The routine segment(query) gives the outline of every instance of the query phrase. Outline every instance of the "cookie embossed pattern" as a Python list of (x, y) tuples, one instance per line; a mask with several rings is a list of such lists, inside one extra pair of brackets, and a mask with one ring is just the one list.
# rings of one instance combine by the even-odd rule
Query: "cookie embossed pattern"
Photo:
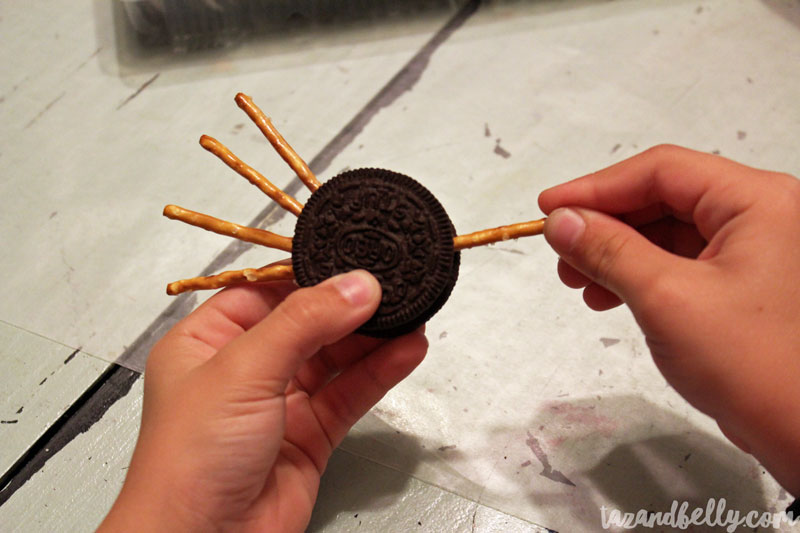
[(425, 322), (443, 306), (450, 294), (457, 278), (460, 255), (453, 248), (454, 228), (443, 207), (429, 191), (410, 177), (383, 169), (358, 169), (343, 173), (326, 182), (309, 200), (298, 218), (293, 239), (292, 263), (297, 283), (302, 286), (314, 285), (336, 274), (361, 267), (374, 274), (381, 284), (383, 292), (379, 310), (359, 331), (376, 336), (393, 337), (412, 331)]
[(460, 262), (460, 250), (520, 237), (542, 234), (544, 219), (504, 226), (459, 236), (442, 205), (422, 184), (407, 176), (384, 169), (366, 168), (351, 170), (333, 177), (323, 185), (248, 96), (240, 93), (234, 98), (312, 194), (305, 206), (276, 187), (257, 171), (242, 161), (217, 140), (205, 135), (201, 137), (200, 144), (290, 213), (298, 216), (294, 236), (290, 238), (257, 228), (250, 228), (173, 205), (164, 207), (165, 216), (227, 236), (292, 253), (291, 265), (281, 263), (177, 281), (167, 285), (167, 294), (178, 294), (189, 290), (214, 289), (234, 284), (295, 279), (300, 286), (311, 286), (337, 274), (356, 269), (366, 269), (379, 280), (383, 293), (381, 303), (374, 316), (359, 329), (360, 333), (377, 337), (395, 337), (414, 330), (432, 317), (447, 301), (456, 283)]

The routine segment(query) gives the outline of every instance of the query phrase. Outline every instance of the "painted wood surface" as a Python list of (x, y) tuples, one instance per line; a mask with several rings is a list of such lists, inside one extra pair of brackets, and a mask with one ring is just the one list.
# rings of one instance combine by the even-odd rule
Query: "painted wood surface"
[[(3, 294), (0, 319), (113, 361), (154, 328), (183, 313), (203, 297), (177, 305), (162, 294), (164, 282), (214, 266), (257, 266), (275, 257), (254, 247), (226, 253), (226, 239), (160, 219), (160, 207), (171, 202), (243, 223), (259, 218), (267, 204), (259, 193), (195, 145), (200, 133), (215, 135), (284, 188), (292, 176), (233, 105), (231, 96), (241, 89), (253, 94), (298, 151), (309, 159), (320, 153), (412, 57), (447, 18), (355, 41), (258, 56), (242, 50), (229, 59), (207, 59), (183, 66), (121, 68), (104, 47), (102, 16), (92, 5), (65, 2), (3, 8), (0, 56), (12, 75), (0, 79), (4, 123), (0, 159), (8, 169), (0, 196), (20, 199), (0, 211), (0, 230), (10, 252), (0, 257)], [(401, 86), (321, 162), (323, 180), (345, 168), (382, 166), (414, 176), (435, 192), (461, 233), (537, 217), (536, 196), (543, 188), (602, 167), (663, 141), (682, 144), (754, 165), (800, 175), (800, 156), (792, 142), (800, 133), (796, 91), (800, 58), (800, 7), (790, 2), (749, 0), (623, 1), (611, 2), (498, 2), (484, 6), (420, 62), (408, 86)], [(755, 462), (725, 441), (712, 421), (694, 411), (669, 388), (656, 370), (634, 322), (625, 309), (596, 315), (556, 280), (555, 257), (541, 239), (532, 238), (464, 252), (460, 278), (449, 303), (427, 326), (432, 349), (425, 363), (365, 418), (344, 442), (340, 463), (368, 472), (377, 467), (409, 476), (395, 493), (390, 513), (370, 518), (401, 522), (426, 510), (413, 495), (435, 486), (447, 490), (440, 501), (456, 513), (486, 508), (561, 531), (597, 531), (601, 507), (668, 509), (672, 499), (724, 498), (746, 510), (778, 510), (789, 498)], [(138, 423), (141, 389), (139, 383), (97, 423), (62, 450), (0, 509), (0, 523), (46, 532), (76, 508), (72, 531), (88, 530), (102, 518), (122, 481)], [(347, 530), (357, 512), (376, 512), (368, 506), (323, 494), (314, 523), (320, 530)], [(102, 369), (87, 363), (71, 389), (75, 398)], [(33, 38), (27, 32), (54, 9), (64, 14)], [(283, 217), (270, 229), (291, 234), (292, 219)], [(13, 375), (30, 372), (14, 364)]]
[(109, 364), (71, 347), (62, 345), (7, 324), (0, 321), (0, 375), (2, 379), (2, 392), (0, 401), (0, 473), (5, 473), (15, 465), (30, 447), (98, 376)]

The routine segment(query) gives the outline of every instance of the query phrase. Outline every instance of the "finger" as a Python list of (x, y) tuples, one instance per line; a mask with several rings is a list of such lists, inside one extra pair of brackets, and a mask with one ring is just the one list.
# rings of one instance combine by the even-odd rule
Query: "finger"
[(751, 453), (751, 448), (745, 443), (746, 442), (726, 426), (718, 422), (718, 426), (721, 431), (727, 439), (740, 449), (746, 453)]
[(333, 377), (355, 362), (373, 351), (386, 342), (386, 340), (358, 335), (350, 335), (332, 345), (323, 347), (318, 354), (314, 356), (304, 363), (298, 371), (287, 391), (287, 395), (297, 389), (304, 391), (310, 396), (314, 394)]
[(670, 216), (637, 228), (649, 241), (674, 254), (688, 258), (697, 258), (706, 246), (707, 242), (700, 234), (694, 225), (684, 223)]
[(256, 398), (266, 398), (283, 394), (289, 381), (296, 373), (302, 364), (324, 346), (334, 343), (353, 331), (374, 313), (380, 301), (381, 294), (379, 282), (366, 271), (359, 270), (333, 277), (316, 286), (298, 290), (291, 294), (267, 317), (224, 347), (209, 363), (222, 379), (235, 385), (243, 394), (254, 394)]
[(561, 208), (552, 212), (545, 223), (544, 234), (547, 241), (564, 261), (597, 284), (614, 293), (625, 302), (643, 296), (664, 273), (673, 272), (682, 265), (681, 259), (652, 244), (633, 228), (616, 219), (594, 211), (583, 209)]
[(557, 266), (557, 270), (559, 277), (564, 284), (571, 288), (577, 289), (586, 287), (593, 282), (587, 277), (571, 266), (560, 257)]
[[(721, 157), (674, 146), (663, 145), (653, 148), (603, 170), (544, 191), (539, 198), (539, 206), (547, 215), (560, 206), (580, 206), (612, 214), (622, 214), (644, 209), (662, 203), (681, 220), (695, 222), (707, 241), (728, 220), (745, 209), (753, 200), (753, 186), (746, 175), (752, 175), (753, 169)], [(729, 187), (732, 182), (737, 182), (737, 187)]]
[(420, 330), (412, 333), (396, 339), (382, 346), (372, 354), (359, 361), (336, 377), (325, 387), (311, 398), (311, 405), (332, 447), (337, 446), (355, 422), (367, 413), (389, 390), (406, 377), (422, 362), (429, 343)]
[(167, 379), (175, 379), (211, 358), (221, 348), (263, 319), (287, 296), (297, 288), (292, 282), (271, 282), (257, 285), (240, 285), (220, 291), (179, 322), (156, 344), (147, 362), (147, 373), (153, 380), (158, 376)]
[(583, 290), (583, 298), (585, 302), (592, 310), (599, 311), (606, 311), (621, 305), (622, 302), (618, 296), (597, 284), (592, 283)]

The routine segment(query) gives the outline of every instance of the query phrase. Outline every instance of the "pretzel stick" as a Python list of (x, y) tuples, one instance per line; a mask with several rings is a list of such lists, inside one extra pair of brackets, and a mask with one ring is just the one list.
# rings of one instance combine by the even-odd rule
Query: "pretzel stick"
[(541, 234), (543, 230), (545, 218), (537, 220), (526, 222), (480, 231), (465, 235), (458, 236), (454, 238), (454, 248), (456, 251), (484, 245), (500, 241)]
[(265, 230), (243, 226), (207, 215), (189, 210), (175, 205), (167, 205), (163, 211), (164, 216), (219, 234), (232, 237), (240, 240), (284, 251), (291, 252), (292, 248), (292, 239)]
[(261, 190), (269, 197), (283, 208), (297, 216), (301, 211), (304, 206), (291, 196), (283, 192), (257, 171), (242, 161), (220, 142), (209, 136), (203, 135), (200, 140), (201, 147), (214, 154), (232, 169), (256, 186)]
[(266, 266), (258, 269), (251, 268), (235, 271), (228, 271), (212, 276), (192, 278), (176, 281), (167, 285), (167, 295), (176, 295), (186, 291), (195, 290), (215, 289), (242, 282), (262, 282), (294, 279), (294, 273), (291, 265), (278, 264)]
[(293, 149), (274, 126), (269, 118), (253, 103), (252, 98), (242, 93), (238, 93), (235, 98), (237, 105), (245, 112), (261, 131), (273, 147), (311, 192), (314, 192), (322, 185), (305, 162)]

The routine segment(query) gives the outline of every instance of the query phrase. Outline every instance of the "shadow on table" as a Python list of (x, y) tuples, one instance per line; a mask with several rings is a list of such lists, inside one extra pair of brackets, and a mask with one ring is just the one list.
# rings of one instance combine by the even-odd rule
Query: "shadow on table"
[[(407, 489), (410, 479), (406, 472), (413, 472), (421, 458), (418, 453), (425, 453), (414, 437), (397, 432), (386, 426), (385, 430), (347, 437), (345, 448), (358, 450), (366, 447), (372, 451), (371, 456), (379, 461), (383, 454), (375, 447), (384, 448), (383, 443), (393, 443), (385, 448), (385, 463), (392, 463), (392, 468), (340, 448), (335, 450), (322, 477), (317, 500), (307, 532), (322, 531), (325, 526), (334, 522), (345, 524), (352, 518), (353, 528), (358, 527), (358, 514), (393, 505)], [(397, 453), (400, 449), (407, 453)]]
[(796, 2), (791, 2), (783, 0), (762, 0), (763, 3), (770, 9), (800, 29), (800, 3)]
[[(373, 413), (369, 413), (358, 424), (333, 455), (322, 478), (319, 494), (310, 523), (309, 532), (319, 531), (330, 523), (347, 524), (348, 520), (353, 519), (353, 529), (358, 526), (358, 513), (393, 506), (406, 495), (412, 475), (421, 474), (422, 481), (431, 482), (457, 494), (475, 500), (482, 489), (452, 468), (451, 463), (461, 461), (463, 453), (454, 446), (442, 443), (426, 446), (415, 436), (402, 432)], [(430, 468), (436, 469), (435, 480), (431, 476)]]

